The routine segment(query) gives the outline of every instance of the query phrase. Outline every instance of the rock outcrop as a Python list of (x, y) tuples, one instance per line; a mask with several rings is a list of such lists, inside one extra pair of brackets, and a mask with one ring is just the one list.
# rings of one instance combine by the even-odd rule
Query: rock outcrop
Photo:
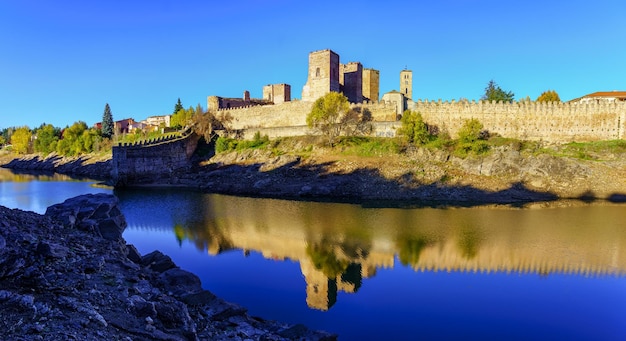
[(112, 166), (110, 158), (98, 159), (94, 157), (88, 157), (84, 156), (78, 157), (63, 157), (53, 153), (45, 157), (38, 155), (30, 155), (13, 159), (1, 167), (22, 171), (33, 171), (54, 172), (63, 174), (100, 180), (108, 180), (111, 178)]
[(258, 340), (323, 340), (336, 339), (332, 334), (312, 331), (300, 325), (288, 325), (249, 316), (245, 309), (222, 300), (202, 288), (198, 277), (177, 267), (170, 258), (157, 251), (141, 256), (132, 245), (127, 245), (122, 237), (126, 222), (117, 205), (117, 199), (112, 195), (98, 194), (77, 197), (60, 204), (49, 207), (45, 215), (0, 207), (0, 317), (0, 339), (7, 340)]

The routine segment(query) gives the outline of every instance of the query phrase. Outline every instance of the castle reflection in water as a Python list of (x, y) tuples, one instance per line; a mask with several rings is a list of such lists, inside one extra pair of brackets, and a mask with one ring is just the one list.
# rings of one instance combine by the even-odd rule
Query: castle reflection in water
[(189, 200), (183, 197), (158, 200), (160, 206), (169, 201), (173, 206), (170, 211), (146, 207), (152, 220), (140, 224), (147, 228), (155, 228), (154, 220), (166, 228), (173, 226), (178, 240), (189, 240), (212, 256), (231, 249), (258, 252), (268, 259), (298, 261), (306, 282), (307, 303), (312, 309), (327, 310), (335, 304), (338, 291), (350, 293), (358, 292), (364, 278), (374, 277), (379, 268), (393, 268), (397, 261), (418, 271), (533, 273), (547, 276), (554, 273), (589, 276), (623, 276), (626, 272), (626, 253), (622, 250), (626, 244), (626, 212), (623, 208), (609, 205), (581, 205), (577, 207), (552, 207), (515, 209), (492, 207), (435, 209), (365, 208), (359, 205), (321, 203), (235, 197), (216, 195), (201, 195)]

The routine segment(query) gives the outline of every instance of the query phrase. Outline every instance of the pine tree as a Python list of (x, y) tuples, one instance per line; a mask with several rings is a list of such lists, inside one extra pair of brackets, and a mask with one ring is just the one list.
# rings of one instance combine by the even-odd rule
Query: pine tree
[(491, 80), (485, 89), (485, 94), (480, 99), (490, 101), (495, 101), (512, 102), (514, 99), (514, 93), (510, 91), (505, 91), (498, 86), (495, 81)]
[(114, 126), (112, 114), (108, 103), (106, 103), (103, 115), (102, 124), (102, 136), (106, 138), (110, 138), (113, 136)]
[(174, 110), (172, 114), (175, 114), (179, 112), (180, 110), (184, 109), (184, 108), (181, 102), (180, 98), (179, 97), (178, 100), (174, 108)]

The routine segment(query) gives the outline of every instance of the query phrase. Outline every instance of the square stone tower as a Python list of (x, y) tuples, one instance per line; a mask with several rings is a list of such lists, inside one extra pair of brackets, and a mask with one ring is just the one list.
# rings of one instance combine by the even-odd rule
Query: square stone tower
[(350, 62), (349, 64), (340, 64), (340, 78), (341, 92), (347, 97), (349, 102), (354, 103), (361, 103), (363, 100), (362, 86), (363, 84), (362, 78), (363, 72), (363, 68), (361, 63), (357, 62)]
[(331, 50), (327, 49), (326, 50), (314, 51), (309, 54), (309, 64), (307, 81), (303, 88), (302, 95), (302, 101), (314, 101), (331, 91), (340, 92), (339, 59), (339, 55)]
[(362, 78), (362, 87), (363, 99), (374, 102), (379, 102), (379, 71), (374, 69), (364, 68)]
[(276, 104), (287, 102), (291, 100), (291, 88), (289, 84), (283, 84), (270, 84), (263, 87), (263, 99), (269, 102)]
[(400, 71), (400, 92), (406, 97), (410, 99), (412, 99), (412, 71), (410, 70), (405, 70), (407, 69)]

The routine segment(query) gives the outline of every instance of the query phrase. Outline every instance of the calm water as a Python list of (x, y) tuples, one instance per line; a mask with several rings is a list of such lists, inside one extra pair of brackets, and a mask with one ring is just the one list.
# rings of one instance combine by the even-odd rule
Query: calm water
[[(169, 255), (180, 266), (199, 275), (205, 288), (226, 299), (247, 307), (251, 314), (338, 333), (342, 340), (365, 339), (444, 339), (626, 340), (626, 206), (597, 204), (572, 207), (525, 209), (495, 208), (431, 209), (366, 208), (358, 205), (303, 202), (235, 197), (168, 190), (116, 191), (129, 225), (123, 236), (143, 253), (158, 249)], [(42, 212), (50, 205), (81, 193), (111, 192), (110, 188), (94, 188), (91, 182), (79, 182), (60, 177), (16, 176), (0, 168), (0, 205)]]

